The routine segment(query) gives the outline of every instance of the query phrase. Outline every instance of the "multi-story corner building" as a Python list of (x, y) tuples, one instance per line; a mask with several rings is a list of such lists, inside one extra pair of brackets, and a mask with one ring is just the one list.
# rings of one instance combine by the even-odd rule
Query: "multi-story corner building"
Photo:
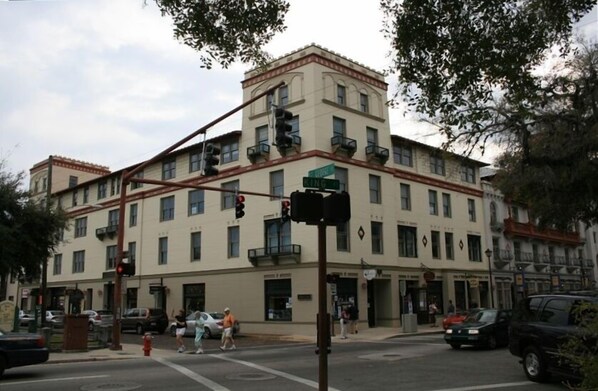
[(528, 294), (547, 292), (558, 290), (569, 290), (595, 288), (597, 255), (596, 248), (596, 226), (587, 227), (580, 223), (567, 232), (549, 228), (539, 228), (525, 205), (505, 198), (503, 194), (492, 185), (493, 174), (490, 173), (481, 180), (484, 193), (484, 210), (489, 233), (487, 236), (491, 269), (495, 291), (495, 305), (504, 308), (511, 308), (512, 304)]
[[(137, 177), (213, 188), (205, 189), (132, 182), (127, 189), (125, 219), (119, 226), (120, 179), (123, 171), (93, 172), (94, 176), (55, 189), (51, 196), (71, 215), (72, 223), (57, 254), (48, 262), (48, 304), (70, 310), (74, 301), (82, 297), (82, 308), (113, 307), (117, 229), (122, 225), (128, 259), (136, 264), (136, 276), (123, 278), (122, 307), (150, 306), (167, 309), (218, 310), (230, 306), (246, 332), (291, 333), (314, 332), (318, 306), (317, 287), (318, 239), (316, 226), (281, 220), (281, 198), (303, 189), (303, 178), (318, 167), (340, 182), (340, 190), (350, 193), (352, 218), (345, 224), (326, 228), (327, 272), (337, 276), (337, 283), (328, 287), (331, 312), (338, 312), (340, 306), (353, 302), (360, 311), (360, 320), (364, 326), (398, 326), (402, 313), (414, 312), (421, 322), (427, 322), (427, 305), (434, 300), (444, 309), (450, 299), (461, 308), (490, 305), (488, 260), (485, 256), (484, 194), (480, 180), (480, 169), (484, 164), (391, 134), (387, 105), (387, 87), (383, 74), (314, 44), (300, 49), (272, 62), (267, 70), (252, 70), (246, 73), (242, 85), (244, 102), (283, 81), (284, 86), (243, 108), (242, 129), (208, 140), (221, 148), (219, 172), (216, 176), (201, 176), (202, 142), (175, 151), (140, 171)], [(293, 112), (290, 147), (277, 148), (273, 128), (275, 107)], [(245, 216), (239, 219), (235, 218), (235, 194), (214, 189), (235, 190), (245, 195)], [(26, 307), (33, 305), (35, 296), (22, 296), (27, 286), (20, 288), (19, 298)]]

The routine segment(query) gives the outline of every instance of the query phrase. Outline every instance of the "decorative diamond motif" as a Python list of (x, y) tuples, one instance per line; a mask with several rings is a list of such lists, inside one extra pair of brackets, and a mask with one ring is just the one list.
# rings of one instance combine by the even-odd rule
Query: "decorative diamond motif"
[(462, 240), (460, 240), (459, 245), (460, 249), (463, 250), (464, 244)]
[(427, 237), (424, 235), (422, 239), (422, 244), (423, 242), (424, 247), (426, 247), (428, 242)]
[(362, 240), (363, 240), (364, 235), (365, 237), (365, 232), (362, 226), (360, 226), (358, 230), (358, 235), (361, 241)]

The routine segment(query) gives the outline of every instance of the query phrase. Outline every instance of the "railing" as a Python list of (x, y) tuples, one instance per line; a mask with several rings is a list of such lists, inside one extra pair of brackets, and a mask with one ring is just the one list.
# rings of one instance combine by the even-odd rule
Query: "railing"
[(250, 261), (254, 262), (259, 259), (271, 259), (275, 260), (281, 257), (290, 256), (288, 257), (299, 255), (301, 254), (301, 245), (293, 244), (288, 244), (290, 245), (285, 245), (269, 247), (262, 248), (248, 249), (248, 257)]
[(247, 148), (247, 155), (250, 159), (255, 157), (260, 156), (268, 155), (270, 152), (270, 145), (269, 145), (265, 143), (261, 143)]
[(365, 150), (366, 156), (371, 157), (373, 157), (377, 159), (383, 164), (388, 160), (389, 156), (389, 149), (375, 145), (368, 145)]
[(341, 136), (333, 136), (331, 139), (331, 146), (336, 148), (347, 152), (351, 154), (355, 152), (357, 145), (356, 140), (349, 138)]
[(118, 230), (118, 225), (109, 225), (109, 226), (98, 228), (96, 230), (96, 237), (101, 240), (102, 240), (107, 236), (111, 239), (115, 236)]
[(582, 244), (579, 233), (577, 232), (566, 232), (553, 229), (539, 229), (535, 224), (515, 222), (511, 217), (504, 220), (504, 231), (506, 235), (513, 235), (558, 242), (577, 246)]

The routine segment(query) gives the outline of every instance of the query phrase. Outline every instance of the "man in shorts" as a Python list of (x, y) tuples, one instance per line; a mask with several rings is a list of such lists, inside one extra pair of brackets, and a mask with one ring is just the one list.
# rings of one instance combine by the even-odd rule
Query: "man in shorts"
[(228, 307), (224, 309), (223, 330), (222, 341), (222, 345), (219, 349), (223, 351), (227, 349), (227, 342), (230, 341), (231, 345), (230, 350), (236, 350), (235, 343), (233, 337), (233, 329), (235, 322), (235, 318), (231, 313)]

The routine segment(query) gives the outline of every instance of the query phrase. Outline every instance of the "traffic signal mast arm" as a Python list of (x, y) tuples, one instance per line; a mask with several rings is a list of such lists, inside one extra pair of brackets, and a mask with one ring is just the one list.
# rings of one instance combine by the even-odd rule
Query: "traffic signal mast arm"
[(131, 178), (130, 181), (134, 183), (143, 183), (173, 187), (188, 188), (200, 189), (214, 191), (230, 193), (236, 193), (244, 195), (263, 196), (261, 197), (290, 199), (290, 196), (285, 196), (281, 197), (280, 195), (250, 191), (247, 191), (239, 189), (227, 189), (219, 187), (208, 186), (204, 185), (196, 185), (185, 183), (164, 181), (141, 178)]

